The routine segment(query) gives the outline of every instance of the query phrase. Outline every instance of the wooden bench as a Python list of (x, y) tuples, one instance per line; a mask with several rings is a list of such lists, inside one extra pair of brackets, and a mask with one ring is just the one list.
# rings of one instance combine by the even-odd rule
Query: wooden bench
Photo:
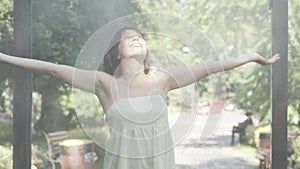
[(259, 168), (262, 169), (269, 169), (270, 167), (270, 148), (271, 146), (270, 133), (260, 133), (259, 137), (260, 143), (260, 145), (257, 151), (256, 157), (260, 160), (259, 164)]
[(58, 158), (60, 154), (60, 148), (59, 144), (60, 142), (69, 138), (66, 131), (58, 131), (56, 132), (49, 132), (51, 133), (42, 132), (46, 139), (48, 145), (48, 149), (46, 157), (50, 162), (52, 166), (53, 169), (57, 168), (56, 167), (56, 163), (60, 163), (60, 162)]
[(262, 169), (270, 169), (270, 149), (268, 148), (258, 148), (256, 157), (260, 160), (259, 164), (259, 168)]
[[(260, 142), (260, 146), (257, 150), (257, 151), (256, 157), (260, 160), (259, 167), (259, 168), (264, 169), (269, 169), (270, 167), (270, 155), (271, 151), (270, 146), (271, 145), (270, 134), (268, 133), (260, 133), (260, 138), (259, 136)], [(287, 142), (287, 148), (288, 156), (289, 156), (294, 153), (293, 152), (292, 144), (294, 139), (299, 135), (298, 132), (290, 132), (288, 133)]]

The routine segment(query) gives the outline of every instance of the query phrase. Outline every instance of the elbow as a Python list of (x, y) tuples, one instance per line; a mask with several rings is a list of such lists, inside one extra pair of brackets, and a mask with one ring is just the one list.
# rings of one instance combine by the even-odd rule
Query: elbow
[(49, 75), (53, 77), (57, 77), (57, 73), (58, 74), (57, 72), (58, 71), (52, 68), (46, 73)]
[(50, 66), (46, 73), (47, 74), (53, 77), (58, 77), (59, 75), (59, 70), (61, 66), (62, 65), (53, 65), (55, 66)]

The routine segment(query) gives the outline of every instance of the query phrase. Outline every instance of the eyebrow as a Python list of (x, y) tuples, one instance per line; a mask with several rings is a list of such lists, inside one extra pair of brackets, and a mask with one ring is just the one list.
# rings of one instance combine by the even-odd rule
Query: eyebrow
[(129, 37), (138, 36), (143, 38), (144, 40), (144, 34), (138, 33), (126, 33), (122, 35), (121, 39), (123, 39), (125, 37)]

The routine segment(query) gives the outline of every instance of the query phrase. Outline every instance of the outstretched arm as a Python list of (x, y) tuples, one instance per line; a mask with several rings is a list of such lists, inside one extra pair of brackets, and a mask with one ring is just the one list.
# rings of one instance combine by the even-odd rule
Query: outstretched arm
[(101, 89), (96, 86), (103, 84), (101, 83), (104, 81), (110, 79), (110, 75), (107, 74), (103, 72), (93, 71), (84, 70), (65, 65), (61, 65), (43, 61), (32, 59), (23, 58), (11, 56), (1, 53), (0, 54), (0, 62), (6, 63), (34, 72), (50, 75), (54, 77), (58, 78), (68, 83), (68, 84), (72, 84), (75, 87), (86, 91), (93, 92), (98, 92), (97, 89)]
[(263, 65), (273, 64), (274, 63), (280, 58), (279, 54), (275, 54), (275, 55), (268, 59), (267, 59), (263, 57), (258, 54), (253, 54), (245, 57), (226, 59), (228, 60), (214, 61), (208, 62), (190, 66), (186, 67), (178, 68), (168, 71), (168, 91), (171, 90), (186, 86), (214, 73), (230, 70), (250, 62), (256, 62)]

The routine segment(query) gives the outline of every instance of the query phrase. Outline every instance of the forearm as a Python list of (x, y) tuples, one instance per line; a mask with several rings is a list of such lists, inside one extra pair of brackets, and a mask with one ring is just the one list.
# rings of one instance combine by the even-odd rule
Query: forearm
[(195, 80), (197, 81), (203, 78), (212, 74), (220, 72), (225, 71), (231, 70), (235, 68), (243, 65), (250, 62), (254, 62), (255, 60), (255, 56), (253, 55), (248, 55), (250, 56), (246, 56), (237, 58), (231, 58), (229, 59), (212, 61), (191, 66), (190, 69), (193, 74)]
[(96, 89), (95, 86), (99, 87), (104, 82), (109, 81), (111, 80), (111, 76), (103, 72), (94, 71), (79, 69), (71, 66), (51, 63), (52, 62), (47, 62), (38, 60), (23, 58), (16, 57), (3, 54), (0, 51), (0, 62), (6, 63), (9, 64), (26, 69), (27, 70), (34, 72), (46, 74), (62, 80), (69, 84), (70, 84), (74, 87), (87, 91), (95, 93), (95, 90), (99, 90), (101, 89)]
[(171, 90), (174, 89), (188, 85), (197, 81), (203, 78), (212, 74), (224, 71), (230, 70), (250, 62), (254, 61), (253, 57), (251, 56), (247, 56), (245, 57), (235, 58), (223, 60), (212, 61), (198, 64), (187, 67), (183, 67), (174, 69), (167, 72), (171, 75), (171, 77), (169, 81)]
[(186, 67), (178, 68), (168, 71), (169, 76), (168, 80), (169, 86), (169, 90), (175, 89), (181, 87), (183, 87), (201, 79), (214, 73), (230, 70), (243, 65), (250, 62), (255, 62), (263, 65), (267, 65), (275, 63), (276, 61), (280, 59), (280, 55), (278, 54), (273, 55), (272, 57), (267, 59), (263, 57), (258, 54), (255, 53), (250, 55), (242, 57), (223, 60), (214, 61), (203, 63), (198, 64)]
[(243, 65), (250, 62), (254, 62), (255, 60), (254, 56), (248, 55), (250, 56), (246, 56), (237, 58), (233, 58), (224, 60), (216, 61), (209, 62), (205, 64), (204, 65), (207, 70), (208, 75), (210, 74), (219, 72), (224, 71), (231, 70), (235, 68)]
[(51, 75), (53, 74), (53, 70), (55, 70), (55, 67), (59, 67), (57, 66), (59, 65), (48, 62), (32, 59), (17, 57), (11, 56), (1, 53), (0, 54), (0, 62), (1, 62), (13, 65), (30, 71), (35, 72)]

